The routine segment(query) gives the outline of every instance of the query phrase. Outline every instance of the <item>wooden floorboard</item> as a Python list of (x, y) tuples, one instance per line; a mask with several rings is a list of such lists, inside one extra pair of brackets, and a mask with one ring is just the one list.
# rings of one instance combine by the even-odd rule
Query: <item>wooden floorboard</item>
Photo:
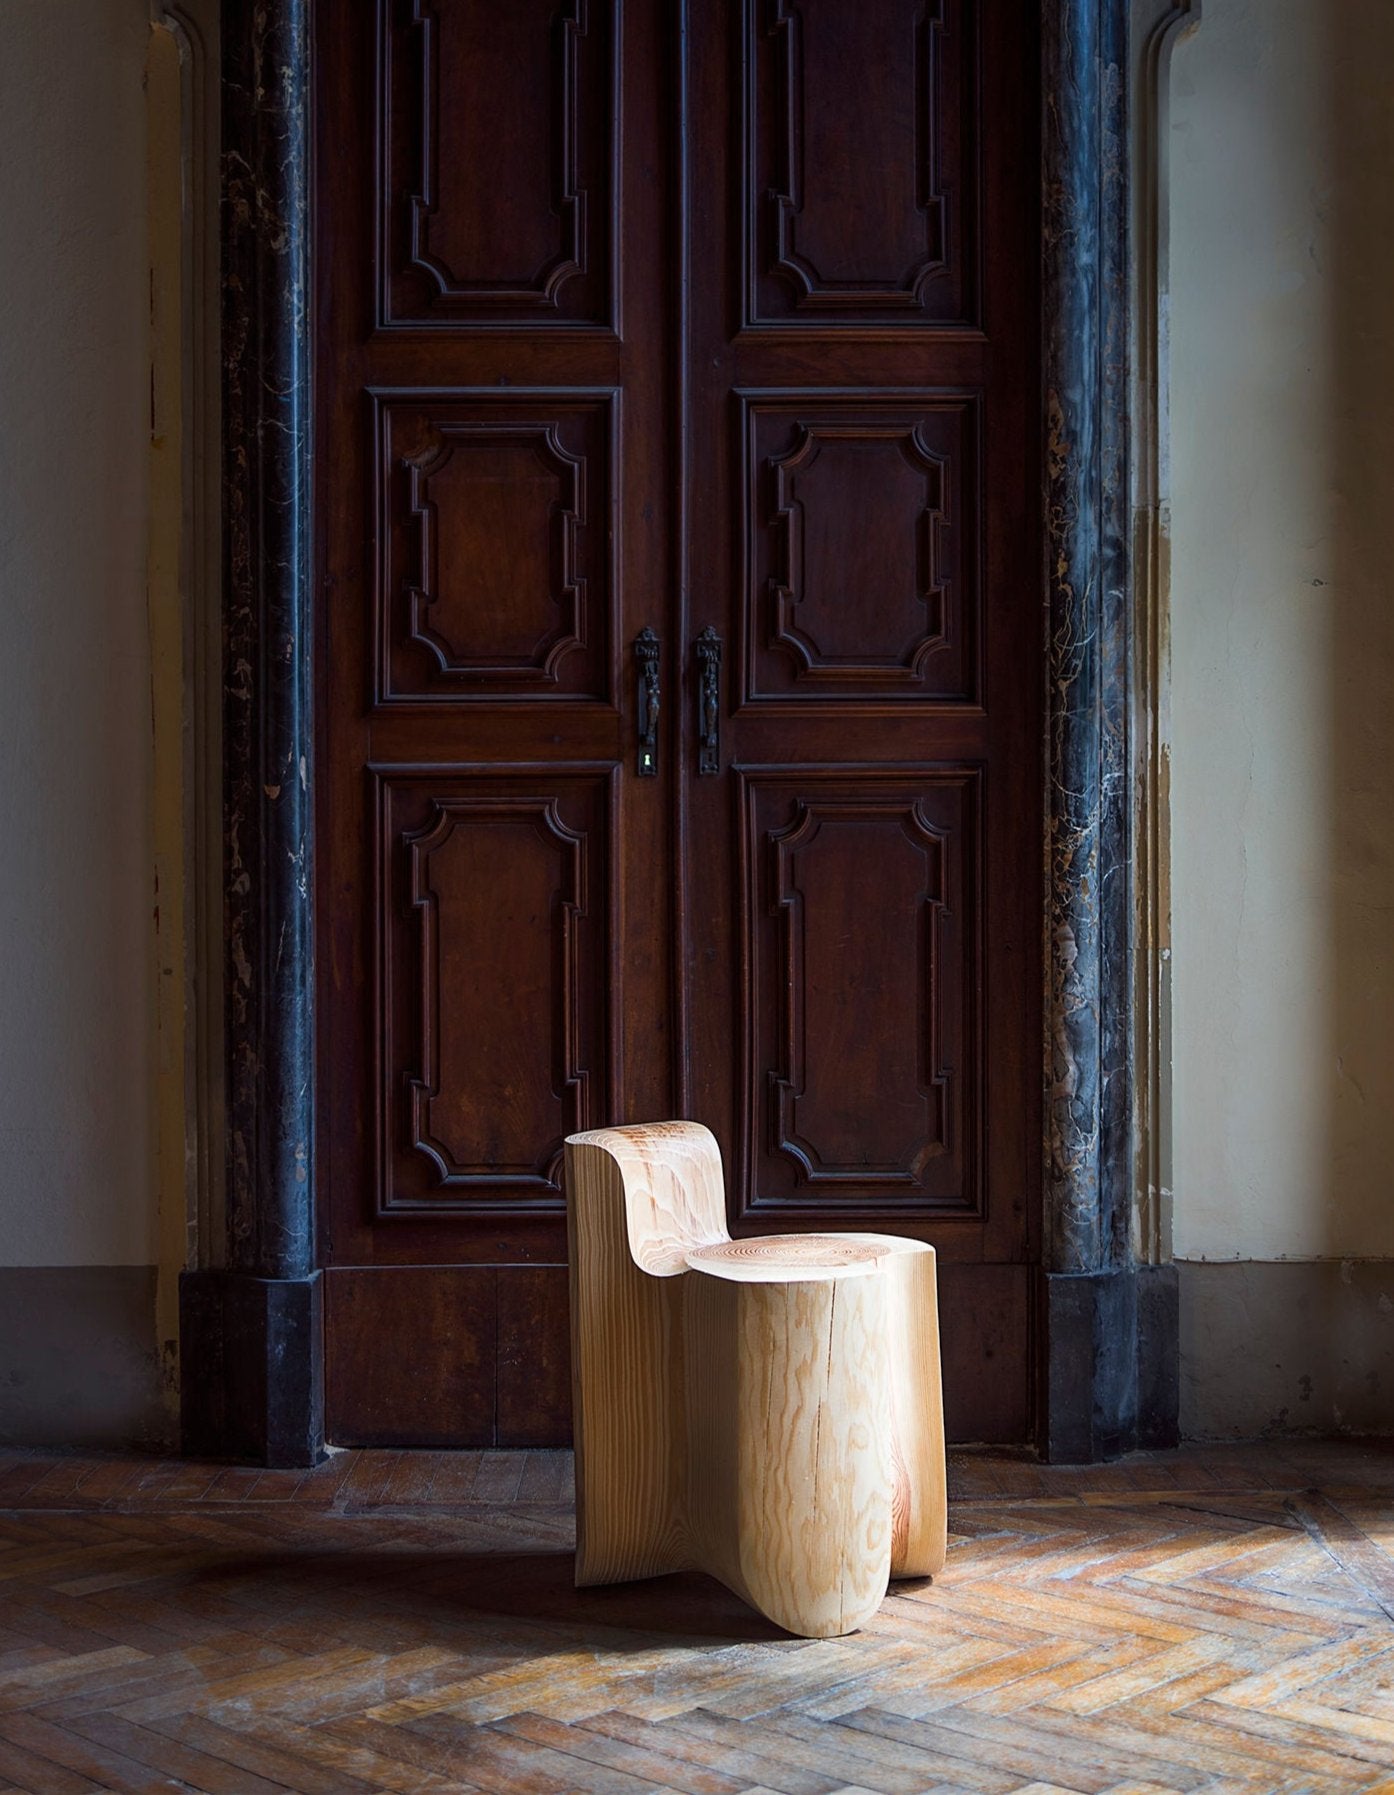
[(1394, 1794), (1394, 1446), (1303, 1442), (1143, 1455), (1091, 1469), (1050, 1468), (1008, 1452), (955, 1454), (951, 1467), (951, 1552), (935, 1582), (899, 1585), (867, 1628), (844, 1641), (794, 1641), (700, 1576), (576, 1592), (567, 1453), (344, 1452), (312, 1472), (273, 1472), (152, 1458), (0, 1452), (0, 1795), (197, 1791), (210, 1795), (374, 1795), (381, 1791), (501, 1795), (999, 1795)]

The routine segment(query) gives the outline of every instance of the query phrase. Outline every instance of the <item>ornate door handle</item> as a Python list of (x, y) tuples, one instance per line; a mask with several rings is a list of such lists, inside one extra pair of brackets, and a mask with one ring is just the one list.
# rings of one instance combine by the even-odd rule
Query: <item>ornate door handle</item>
[(641, 777), (657, 777), (657, 747), (660, 704), (659, 639), (651, 627), (645, 626), (636, 637), (633, 645), (636, 663), (637, 695), (636, 715), (638, 740), (637, 774)]
[(719, 722), (720, 716), (720, 672), (723, 642), (713, 626), (708, 624), (694, 643), (699, 666), (699, 746), (698, 775), (714, 775), (720, 772)]

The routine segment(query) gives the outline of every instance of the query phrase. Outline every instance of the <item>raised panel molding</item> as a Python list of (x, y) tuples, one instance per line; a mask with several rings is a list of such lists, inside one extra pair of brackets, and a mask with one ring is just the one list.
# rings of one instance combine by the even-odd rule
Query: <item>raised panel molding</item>
[[(379, 45), (380, 322), (385, 325), (608, 324), (613, 288), (617, 9), (603, 0), (514, 0), (504, 7), (481, 0), (382, 0)], [(471, 104), (442, 106), (442, 93), (470, 95)]]
[[(802, 165), (810, 126), (805, 115), (806, 53), (804, 47), (807, 14), (818, 9), (806, 0), (772, 0), (768, 32), (775, 42), (775, 81), (780, 100), (778, 186), (768, 197), (772, 215), (772, 272), (786, 278), (800, 307), (861, 307), (871, 297), (892, 305), (916, 305), (923, 282), (944, 268), (945, 200), (938, 188), (934, 144), (937, 35), (942, 25), (942, 0), (928, 0), (916, 9), (910, 34), (914, 46), (909, 60), (917, 103), (914, 112), (914, 148), (910, 171), (915, 191), (915, 210), (922, 215), (923, 242), (915, 244), (909, 263), (898, 270), (888, 264), (878, 273), (864, 272), (860, 278), (837, 278), (823, 271), (798, 245), (799, 237), (814, 237), (818, 220), (813, 202), (818, 191), (819, 172), (809, 181)], [(860, 22), (864, 37), (874, 36), (877, 22), (874, 8), (841, 8), (845, 23)], [(895, 59), (893, 43), (887, 42), (887, 61)], [(850, 67), (865, 65), (853, 57)]]
[[(911, 7), (887, 0), (744, 0), (746, 325), (813, 328), (972, 323), (972, 240), (976, 234), (977, 156), (976, 7), (973, 0), (923, 0)], [(871, 73), (854, 83), (844, 77), (848, 67)]]
[[(410, 511), (419, 528), (420, 560), (417, 582), (408, 584), (408, 638), (434, 653), (442, 672), (476, 678), (555, 679), (558, 663), (567, 652), (585, 645), (584, 581), (576, 572), (576, 536), (585, 519), (585, 460), (560, 444), (555, 424), (501, 425), (465, 422), (436, 426), (436, 442), (418, 458), (403, 458), (409, 474)], [(478, 562), (451, 567), (451, 576), (458, 584), (456, 628), (470, 623), (472, 615), (497, 613), (512, 592), (532, 601), (541, 598), (556, 615), (531, 632), (521, 617), (508, 620), (534, 641), (491, 652), (486, 642), (462, 646), (441, 631), (451, 626), (444, 616), (437, 493), (451, 470), (467, 459), (478, 463), (479, 508), (486, 511), (501, 552), (485, 570)], [(529, 562), (545, 546), (547, 567), (542, 581)], [(481, 579), (486, 572), (493, 576), (486, 587)]]
[(981, 636), (980, 428), (975, 394), (794, 392), (741, 394), (745, 554), (742, 695), (747, 704), (817, 704), (841, 710), (916, 700), (960, 704), (977, 701)]
[(388, 770), (377, 768), (379, 935), (377, 947), (378, 1168), (376, 1211), (380, 1217), (426, 1213), (558, 1210), (562, 1204), (560, 1172), (563, 1137), (606, 1114), (612, 1075), (609, 1043), (611, 769), (579, 777), (540, 770), (532, 780), (436, 769)]
[[(783, 566), (769, 581), (772, 613), (769, 646), (788, 650), (795, 660), (798, 679), (921, 678), (926, 657), (944, 642), (943, 588), (938, 576), (938, 541), (943, 525), (943, 459), (929, 450), (914, 425), (800, 424), (790, 452), (770, 459), (774, 477), (773, 522)], [(823, 646), (814, 632), (848, 631), (859, 622), (851, 595), (834, 591), (837, 572), (819, 562), (820, 524), (839, 510), (839, 499), (866, 538), (885, 540), (898, 522), (908, 578), (904, 595), (917, 613), (893, 641)], [(865, 499), (889, 499), (884, 536), (877, 516), (846, 505), (846, 486), (859, 458), (876, 477)], [(897, 498), (905, 505), (900, 517), (893, 517)], [(839, 468), (845, 488), (837, 492)]]
[[(546, 172), (533, 198), (550, 198), (556, 238), (530, 272), (503, 273), (493, 279), (464, 277), (432, 250), (432, 222), (439, 209), (441, 185), (440, 0), (413, 0), (411, 22), (421, 33), (421, 83), (418, 100), (422, 120), (420, 190), (410, 195), (410, 266), (434, 279), (441, 297), (451, 302), (491, 302), (513, 306), (555, 306), (561, 285), (585, 269), (585, 197), (577, 186), (577, 45), (585, 30), (585, 0), (573, 0), (561, 8), (515, 1), (507, 8), (475, 6), (467, 9), (511, 27), (515, 48), (525, 27), (543, 25), (551, 42), (551, 168), (547, 168), (546, 137), (539, 133), (537, 173)], [(499, 73), (507, 58), (488, 54), (481, 44), (477, 49), (478, 75)], [(526, 185), (524, 167), (511, 166), (508, 177), (521, 189)], [(522, 256), (523, 241), (514, 241), (511, 252)], [(468, 8), (456, 0), (451, 10), (460, 15)], [(544, 234), (552, 235), (551, 219)]]
[(610, 701), (614, 620), (615, 396), (609, 393), (457, 390), (375, 393), (374, 450), (377, 546), (375, 588), (375, 698), (378, 705), (476, 703), (481, 699), (584, 699)]
[(748, 1218), (861, 1225), (878, 1214), (906, 1223), (983, 1215), (981, 951), (977, 894), (981, 892), (981, 768), (957, 766), (916, 769), (737, 767), (742, 823), (742, 907), (748, 1024), (741, 1084), (740, 1151), (744, 1154)]
[[(551, 1070), (553, 1091), (564, 1107), (567, 1131), (586, 1126), (589, 1074), (580, 1064), (574, 950), (578, 925), (585, 920), (584, 837), (565, 827), (552, 799), (432, 799), (433, 819), (423, 829), (403, 835), (412, 904), (419, 917), (421, 974), (419, 1076), (410, 1077), (410, 1149), (427, 1157), (443, 1185), (486, 1181), (555, 1191), (559, 1141), (503, 1133), (504, 1106), (516, 1087), (508, 1060), (494, 1067), (492, 1104), (468, 1087), (459, 1059), (477, 1076), (484, 1069), (456, 1036), (467, 1032), (481, 1039), (485, 1029), (456, 1030), (446, 1020), (451, 1003), (444, 989), (442, 890), (450, 871), (441, 862), (468, 858), (471, 877), (483, 881), (513, 860), (515, 872), (540, 875), (523, 902), (551, 912), (559, 986), (548, 1009), (561, 1012), (560, 1051)], [(471, 1140), (443, 1138), (453, 1119), (441, 1109), (461, 1108), (464, 1095), (478, 1131)], [(467, 965), (496, 957), (501, 933), (489, 941), (471, 941)], [(529, 991), (513, 966), (507, 982), (520, 984), (518, 1008)], [(529, 957), (522, 953), (518, 962), (530, 972)], [(497, 1142), (491, 1154), (484, 1151), (487, 1138)], [(497, 1021), (513, 1010), (506, 1002)]]
[[(944, 904), (941, 833), (928, 822), (919, 803), (900, 798), (797, 800), (792, 823), (767, 835), (790, 1001), (784, 1013), (783, 1071), (773, 1074), (776, 1150), (793, 1161), (808, 1184), (916, 1186), (930, 1157), (946, 1150), (944, 1093), (948, 1077), (939, 1060), (940, 1021), (939, 920)], [(883, 1130), (877, 1141), (878, 1104), (893, 1097), (888, 1089), (860, 1091), (807, 1045), (807, 1012), (803, 1002), (820, 950), (833, 952), (829, 929), (806, 911), (804, 886), (817, 882), (819, 857), (837, 859), (831, 837), (845, 835), (847, 852), (876, 855), (880, 899), (894, 880), (893, 855), (916, 864), (919, 888), (913, 901), (923, 912), (919, 962), (902, 962), (898, 990), (912, 1002), (922, 996), (921, 1026), (893, 1042), (907, 1086), (913, 1078), (920, 1114), (893, 1139)], [(867, 986), (856, 974), (869, 970), (852, 959), (856, 947), (870, 943), (870, 926), (842, 933), (835, 975), (845, 996), (864, 995)], [(889, 1022), (894, 994), (886, 989), (876, 1013), (880, 1023)], [(817, 1137), (832, 1119), (837, 1125), (820, 1147)], [(839, 1105), (838, 1118), (828, 1117), (829, 1100)], [(857, 1017), (850, 1013), (839, 1018), (855, 1029)], [(842, 1031), (831, 1027), (823, 1038), (837, 1040)]]

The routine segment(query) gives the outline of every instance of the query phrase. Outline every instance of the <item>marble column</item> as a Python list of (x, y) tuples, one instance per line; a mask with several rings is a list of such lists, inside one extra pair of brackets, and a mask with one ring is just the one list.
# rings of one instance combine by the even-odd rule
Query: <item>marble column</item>
[(314, 1051), (312, 622), (308, 578), (310, 528), (311, 328), (307, 307), (309, 37), (306, 0), (225, 0), (222, 9), (222, 306), (224, 805), (227, 1198), (225, 1241), (202, 1243), (211, 1265), (185, 1275), (180, 1293), (185, 1447), (276, 1464), (310, 1464), (323, 1453), (320, 1297), (314, 1250), (313, 1159)]
[(1044, 1259), (1047, 1368), (1042, 1447), (1052, 1459), (1090, 1460), (1175, 1438), (1175, 1285), (1169, 1268), (1137, 1266), (1131, 1254), (1133, 1007), (1129, 717), (1129, 284), (1127, 128), (1128, 10), (1126, 0), (1043, 0), (1043, 295), (1045, 363), (1045, 501), (1048, 616), (1048, 912)]

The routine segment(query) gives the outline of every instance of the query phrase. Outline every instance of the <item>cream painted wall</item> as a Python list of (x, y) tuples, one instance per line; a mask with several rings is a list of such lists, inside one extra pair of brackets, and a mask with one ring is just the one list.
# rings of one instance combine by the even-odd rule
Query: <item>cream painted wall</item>
[(146, 599), (148, 403), (144, 68), (149, 32), (149, 0), (7, 0), (0, 14), (0, 578), (0, 939), (0, 1266), (147, 1266), (156, 1259), (152, 1124), (151, 700)]
[(1394, 302), (1394, 5), (1388, 0), (1205, 0), (1201, 29), (1175, 51), (1171, 110), (1172, 712), (1175, 1253), (1183, 1259), (1394, 1256)]

